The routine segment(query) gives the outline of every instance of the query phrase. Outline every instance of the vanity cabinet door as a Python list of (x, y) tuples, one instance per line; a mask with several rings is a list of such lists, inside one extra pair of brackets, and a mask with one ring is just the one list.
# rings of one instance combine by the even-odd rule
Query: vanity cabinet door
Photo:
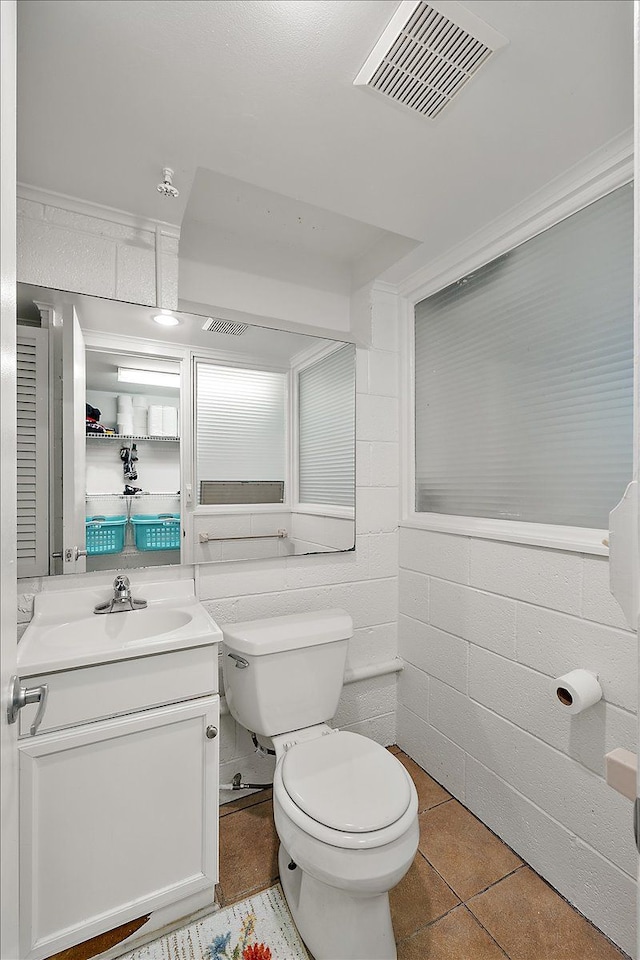
[(124, 923), (208, 889), (212, 899), (217, 875), (218, 813), (218, 752), (219, 697), (213, 696), (29, 739), (20, 743), (20, 921), (23, 959), (40, 960)]

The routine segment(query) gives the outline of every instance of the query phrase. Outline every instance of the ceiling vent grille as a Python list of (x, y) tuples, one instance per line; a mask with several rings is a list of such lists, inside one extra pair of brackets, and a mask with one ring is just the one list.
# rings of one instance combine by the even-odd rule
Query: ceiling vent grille
[(403, 0), (354, 82), (379, 93), (399, 105), (417, 112), (431, 119), (435, 118), (497, 49), (509, 42), (455, 0), (445, 0), (429, 3), (424, 0)]
[(207, 331), (234, 336), (239, 336), (245, 333), (248, 328), (248, 324), (235, 321), (226, 320), (215, 318), (208, 318), (201, 329)]

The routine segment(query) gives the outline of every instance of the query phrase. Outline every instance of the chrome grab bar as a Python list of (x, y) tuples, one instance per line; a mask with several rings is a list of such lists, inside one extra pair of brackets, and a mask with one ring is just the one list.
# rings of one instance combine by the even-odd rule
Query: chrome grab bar
[(254, 535), (241, 536), (219, 537), (205, 532), (199, 534), (199, 543), (204, 544), (209, 542), (228, 541), (263, 539), (269, 539), (274, 538), (283, 539), (288, 537), (287, 529), (279, 529), (276, 533), (272, 534)]

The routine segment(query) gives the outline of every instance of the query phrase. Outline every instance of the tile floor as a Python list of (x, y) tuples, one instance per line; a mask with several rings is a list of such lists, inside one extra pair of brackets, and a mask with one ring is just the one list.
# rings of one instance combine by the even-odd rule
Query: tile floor
[[(391, 747), (414, 778), (419, 798), (420, 841), (417, 856), (405, 879), (390, 893), (392, 916), (398, 947), (398, 960), (530, 960), (621, 960), (626, 956), (566, 902), (500, 840), (399, 749)], [(278, 843), (272, 817), (271, 790), (267, 790), (221, 806), (220, 835), (220, 883), (216, 895), (224, 907), (272, 884), (278, 877), (277, 855)]]

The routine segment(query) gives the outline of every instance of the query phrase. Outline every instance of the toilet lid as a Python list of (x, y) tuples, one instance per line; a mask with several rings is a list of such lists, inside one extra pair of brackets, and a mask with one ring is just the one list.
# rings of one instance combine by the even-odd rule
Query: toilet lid
[(296, 744), (287, 751), (282, 762), (282, 781), (289, 797), (304, 813), (318, 822), (336, 830), (362, 833), (383, 829), (401, 818), (409, 806), (411, 793), (408, 776), (399, 761), (380, 745), (360, 735), (348, 732), (337, 732), (314, 740)]

